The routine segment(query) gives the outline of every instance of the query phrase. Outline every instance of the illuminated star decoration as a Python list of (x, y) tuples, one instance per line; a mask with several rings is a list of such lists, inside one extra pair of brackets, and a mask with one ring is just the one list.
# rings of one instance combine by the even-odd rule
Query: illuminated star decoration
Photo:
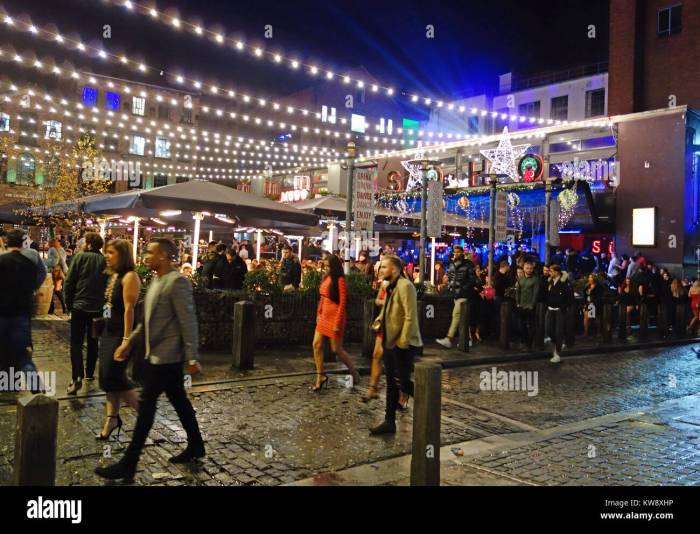
[(530, 145), (524, 145), (512, 146), (507, 126), (504, 128), (497, 148), (482, 150), (479, 152), (492, 163), (492, 172), (496, 174), (501, 174), (508, 175), (512, 182), (520, 181), (516, 166), (516, 160), (520, 159), (526, 152)]
[[(413, 164), (409, 162), (412, 160), (407, 160), (400, 163), (409, 174), (406, 187), (406, 191), (411, 191), (420, 187), (422, 187), (422, 170), (420, 164)], [(420, 143), (414, 156), (413, 160), (420, 160), (424, 159), (424, 151)]]

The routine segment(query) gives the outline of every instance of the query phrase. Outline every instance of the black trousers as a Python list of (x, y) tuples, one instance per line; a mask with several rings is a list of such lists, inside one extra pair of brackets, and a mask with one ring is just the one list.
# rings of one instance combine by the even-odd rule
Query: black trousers
[(184, 385), (183, 363), (156, 365), (146, 363), (144, 373), (144, 385), (141, 396), (138, 415), (131, 443), (126, 450), (123, 461), (130, 465), (135, 466), (138, 462), (141, 452), (154, 421), (159, 395), (164, 392), (175, 409), (187, 435), (189, 448), (204, 448), (204, 444), (196, 418), (194, 410), (188, 398)]
[(517, 314), (519, 321), (519, 326), (521, 342), (532, 348), (535, 329), (535, 309), (517, 308)]
[[(93, 338), (90, 334), (91, 330), (92, 319), (103, 316), (100, 312), (87, 312), (74, 309), (71, 316), (70, 336), (72, 376), (73, 380), (81, 380), (85, 377), (94, 377), (98, 356), (98, 340)], [(83, 362), (83, 343), (87, 335), (87, 359), (85, 366)]]
[(563, 346), (565, 327), (565, 309), (553, 310), (547, 309), (545, 317), (546, 336), (550, 337), (555, 346), (557, 352), (561, 352)]
[(384, 349), (383, 355), (387, 386), (386, 391), (386, 407), (385, 420), (394, 422), (395, 418), (399, 399), (399, 384), (401, 390), (411, 396), (414, 396), (414, 385), (410, 378), (415, 350), (412, 346), (407, 349), (396, 347), (392, 349)]

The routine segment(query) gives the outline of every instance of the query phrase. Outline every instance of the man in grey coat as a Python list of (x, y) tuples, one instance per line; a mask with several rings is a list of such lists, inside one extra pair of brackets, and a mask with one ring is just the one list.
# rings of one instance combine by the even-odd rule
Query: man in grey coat
[(517, 281), (515, 290), (516, 304), (516, 309), (519, 320), (522, 348), (524, 350), (531, 350), (533, 344), (535, 325), (535, 309), (540, 291), (540, 278), (534, 274), (534, 264), (532, 259), (528, 258), (523, 265), (525, 276), (521, 278)]
[(177, 256), (177, 246), (170, 240), (158, 237), (149, 243), (145, 259), (146, 265), (156, 273), (149, 286), (145, 299), (143, 320), (115, 351), (114, 359), (124, 360), (133, 347), (145, 342), (146, 369), (144, 373), (145, 379), (138, 416), (131, 443), (120, 461), (108, 467), (98, 467), (94, 472), (107, 479), (132, 479), (143, 447), (154, 420), (158, 398), (164, 391), (174, 407), (187, 434), (188, 444), (185, 450), (168, 461), (175, 463), (185, 463), (205, 456), (205, 447), (195, 415), (184, 386), (183, 363), (188, 362), (198, 373), (200, 369), (197, 359), (198, 337), (197, 324), (191, 283), (174, 268), (172, 262)]

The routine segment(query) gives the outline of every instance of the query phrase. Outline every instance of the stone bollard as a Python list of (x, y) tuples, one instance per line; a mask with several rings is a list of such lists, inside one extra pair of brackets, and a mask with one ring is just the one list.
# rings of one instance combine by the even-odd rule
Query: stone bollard
[(440, 486), (440, 433), (441, 411), (441, 365), (434, 363), (420, 362), (415, 364), (414, 372), (415, 376), (413, 423), (413, 433), (410, 484), (414, 486)]
[(657, 311), (657, 326), (658, 334), (661, 339), (667, 337), (668, 333), (668, 321), (667, 306), (663, 303), (659, 303)]
[(603, 342), (607, 344), (612, 342), (612, 304), (606, 302), (603, 306), (602, 314), (601, 327)]
[(239, 301), (234, 304), (233, 331), (233, 344), (232, 348), (233, 358), (232, 368), (243, 369), (253, 369), (254, 365), (255, 335), (255, 317), (256, 311), (254, 303), (247, 301)]
[(458, 333), (458, 350), (465, 352), (469, 352), (470, 313), (470, 307), (468, 301), (460, 302), (460, 319)]
[(505, 300), (501, 302), (500, 313), (499, 346), (505, 350), (509, 349), (510, 344), (511, 324), (513, 309), (513, 302), (509, 300)]
[(640, 303), (639, 312), (639, 336), (640, 340), (644, 341), (648, 340), (649, 326), (649, 312), (647, 302)]
[(362, 356), (365, 358), (372, 359), (376, 334), (371, 327), (375, 318), (375, 303), (374, 299), (368, 299), (364, 301), (363, 308), (363, 326), (362, 349)]
[(533, 346), (535, 349), (544, 350), (545, 328), (546, 304), (542, 302), (537, 302), (535, 310), (535, 330), (533, 342)]
[(44, 395), (21, 396), (17, 401), (16, 434), (14, 456), (14, 483), (18, 486), (55, 486), (57, 442), (58, 414), (58, 401)]
[(618, 313), (619, 313), (618, 328), (618, 337), (619, 341), (625, 341), (627, 338), (627, 309), (626, 304), (620, 303)]

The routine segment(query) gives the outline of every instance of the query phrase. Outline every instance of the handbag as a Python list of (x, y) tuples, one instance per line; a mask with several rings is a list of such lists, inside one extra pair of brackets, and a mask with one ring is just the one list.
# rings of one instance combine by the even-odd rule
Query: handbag
[(376, 333), (380, 332), (382, 328), (382, 320), (380, 316), (378, 316), (373, 322), (371, 326), (372, 331)]

